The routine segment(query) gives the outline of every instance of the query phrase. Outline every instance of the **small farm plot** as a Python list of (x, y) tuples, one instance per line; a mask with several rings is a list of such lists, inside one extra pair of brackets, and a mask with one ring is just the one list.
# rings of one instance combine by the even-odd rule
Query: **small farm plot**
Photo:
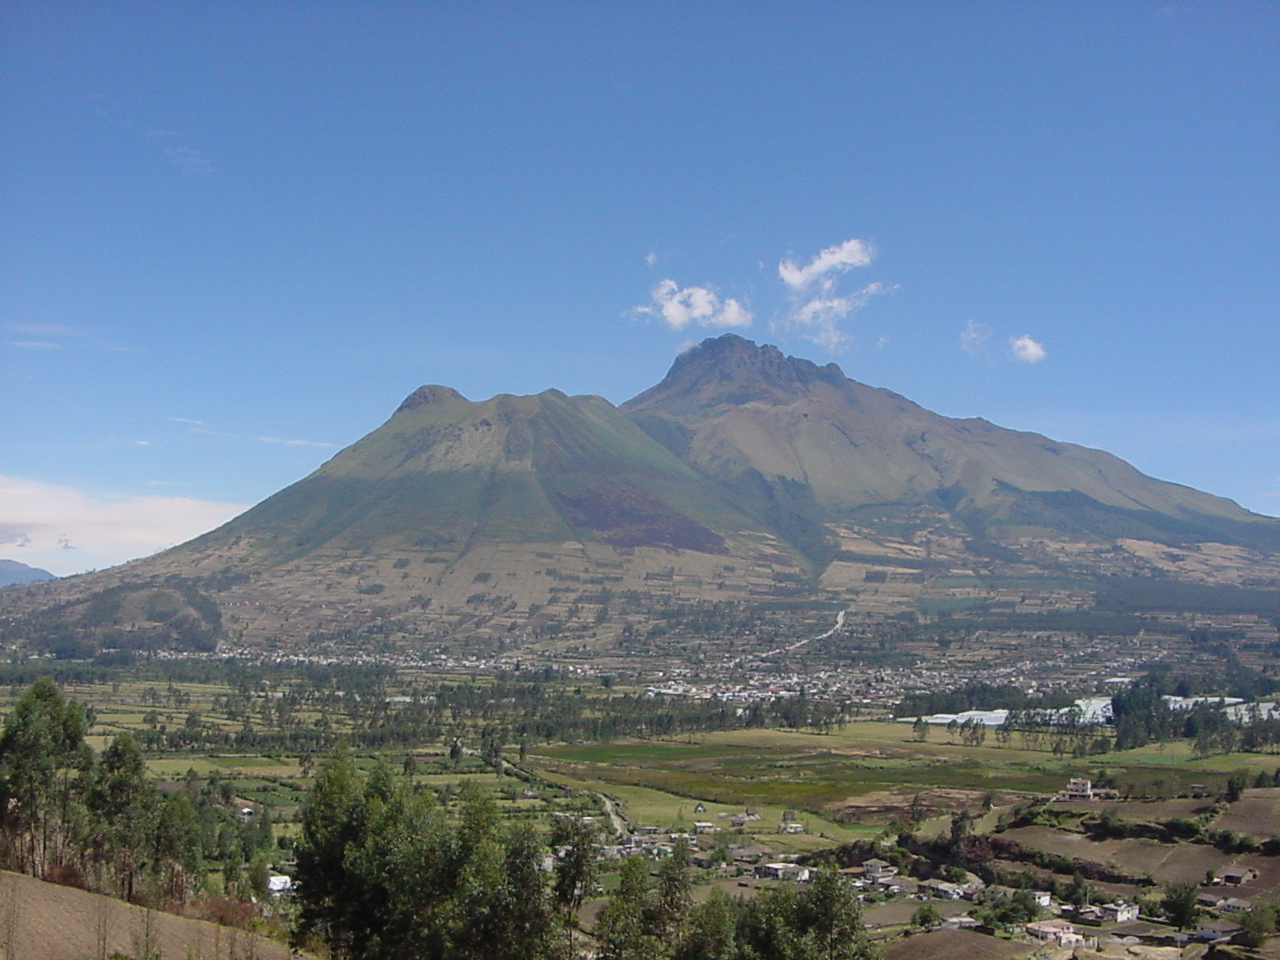
[(1228, 808), (1213, 824), (1215, 829), (1232, 831), (1259, 840), (1264, 840), (1280, 836), (1280, 787), (1246, 789), (1240, 799), (1230, 804)]

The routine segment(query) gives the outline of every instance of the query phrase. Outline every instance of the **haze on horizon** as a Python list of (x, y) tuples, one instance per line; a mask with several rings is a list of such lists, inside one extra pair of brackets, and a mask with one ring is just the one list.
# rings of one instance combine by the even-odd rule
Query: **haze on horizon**
[(473, 398), (554, 388), (622, 401), (657, 381), (686, 343), (730, 330), (896, 391), (946, 416), (971, 416), (1110, 451), (1152, 475), (1232, 498), (1257, 513), (1280, 513), (1280, 467), (1277, 180), (1280, 157), (1280, 11), (1263, 4), (1136, 3), (1095, 8), (968, 4), (809, 6), (776, 13), (728, 5), (371, 6), (85, 5), (18, 1), (0, 9), (0, 555), (65, 574), (148, 554), (206, 530), (303, 475), (379, 423), (419, 384), (444, 383)]

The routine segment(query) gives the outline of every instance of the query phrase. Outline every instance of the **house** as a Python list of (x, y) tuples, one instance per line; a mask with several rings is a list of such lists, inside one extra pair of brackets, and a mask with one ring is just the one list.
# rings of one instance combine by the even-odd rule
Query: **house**
[(788, 822), (795, 821), (797, 816), (795, 810), (784, 810), (780, 819), (784, 822)]
[(942, 926), (947, 929), (972, 929), (982, 926), (981, 921), (967, 915), (963, 914), (956, 916), (947, 918), (942, 921)]
[(1228, 939), (1243, 930), (1242, 926), (1234, 921), (1218, 919), (1203, 921), (1197, 924), (1196, 935), (1200, 939), (1212, 941)]
[(793, 863), (780, 863), (757, 863), (754, 873), (757, 878), (765, 879), (807, 881), (810, 876), (810, 870)]
[(268, 881), (268, 888), (272, 894), (279, 894), (288, 892), (292, 890), (293, 886), (291, 878), (284, 875), (274, 874), (269, 876)]
[(731, 847), (735, 861), (756, 863), (773, 852), (770, 847), (762, 845), (750, 845), (736, 848)]
[(694, 812), (696, 814), (701, 814), (706, 813), (706, 808), (705, 803), (699, 802), (695, 805)]
[(1075, 932), (1074, 926), (1070, 922), (1059, 919), (1047, 919), (1026, 924), (1026, 933), (1040, 940), (1053, 941), (1063, 945), (1067, 945), (1082, 942), (1083, 938)]
[(961, 899), (967, 889), (962, 885), (942, 880), (932, 879), (919, 882), (918, 888), (920, 892), (926, 892), (935, 897), (942, 899)]
[(804, 824), (795, 821), (781, 823), (780, 828), (781, 832), (789, 834), (797, 834), (805, 832)]
[(1062, 801), (1089, 800), (1095, 798), (1091, 780), (1083, 778), (1070, 778), (1067, 787), (1056, 795), (1055, 800)]
[(1083, 939), (1075, 931), (1074, 925), (1068, 921), (1053, 918), (1029, 923), (1024, 927), (1027, 934), (1041, 940), (1053, 941), (1063, 944), (1078, 942)]
[(863, 862), (863, 874), (866, 879), (871, 880), (878, 880), (883, 877), (892, 877), (897, 875), (899, 869), (887, 862), (877, 858), (873, 858)]
[(715, 831), (717, 828), (713, 822), (699, 821), (695, 821), (693, 825), (695, 833), (706, 833)]
[(761, 818), (757, 808), (749, 806), (745, 808), (745, 815), (747, 820), (760, 820)]
[(1250, 867), (1239, 865), (1233, 865), (1220, 869), (1217, 873), (1217, 877), (1227, 884), (1237, 885), (1247, 883), (1257, 878), (1257, 871)]
[(1100, 908), (1107, 922), (1118, 923), (1137, 920), (1139, 916), (1139, 910), (1136, 904), (1131, 904), (1124, 901), (1116, 901), (1112, 903), (1101, 905)]
[(1218, 905), (1220, 909), (1244, 912), (1248, 912), (1253, 909), (1252, 902), (1246, 899), (1232, 897), (1222, 900)]

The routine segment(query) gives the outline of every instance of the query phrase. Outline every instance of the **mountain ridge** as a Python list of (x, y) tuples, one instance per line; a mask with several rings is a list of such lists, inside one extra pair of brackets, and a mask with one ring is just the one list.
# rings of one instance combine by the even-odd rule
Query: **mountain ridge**
[(1251, 513), (1229, 500), (1145, 475), (1109, 453), (973, 419), (944, 418), (893, 392), (849, 379), (834, 362), (823, 366), (727, 333), (678, 356), (662, 381), (618, 407), (595, 395), (570, 396), (557, 389), (471, 401), (450, 386), (426, 385), (410, 393), (386, 421), (312, 472), (222, 526), (160, 554), (97, 573), (7, 590), (0, 597), (0, 636), (24, 643), (55, 636), (72, 652), (113, 644), (208, 647), (214, 641), (315, 643), (371, 633), (413, 642), (462, 637), (469, 643), (622, 644), (654, 630), (678, 609), (750, 609), (781, 601), (847, 605), (884, 615), (912, 610), (955, 578), (1149, 577), (1254, 587), (1280, 586), (1280, 520)]

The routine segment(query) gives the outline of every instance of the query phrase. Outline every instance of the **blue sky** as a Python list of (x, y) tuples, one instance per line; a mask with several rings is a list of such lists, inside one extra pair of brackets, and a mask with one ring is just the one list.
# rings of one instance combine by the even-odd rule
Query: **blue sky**
[(1280, 8), (1271, 3), (305, 3), (8, 3), (0, 5), (0, 554), (64, 573), (107, 565), (183, 540), (295, 480), (382, 421), (419, 384), (447, 383), (472, 398), (556, 388), (623, 401), (661, 378), (681, 344), (730, 329), (894, 390), (946, 415), (973, 416), (1111, 450), (1151, 474), (1232, 497), (1255, 511), (1280, 514), (1280, 330)]

